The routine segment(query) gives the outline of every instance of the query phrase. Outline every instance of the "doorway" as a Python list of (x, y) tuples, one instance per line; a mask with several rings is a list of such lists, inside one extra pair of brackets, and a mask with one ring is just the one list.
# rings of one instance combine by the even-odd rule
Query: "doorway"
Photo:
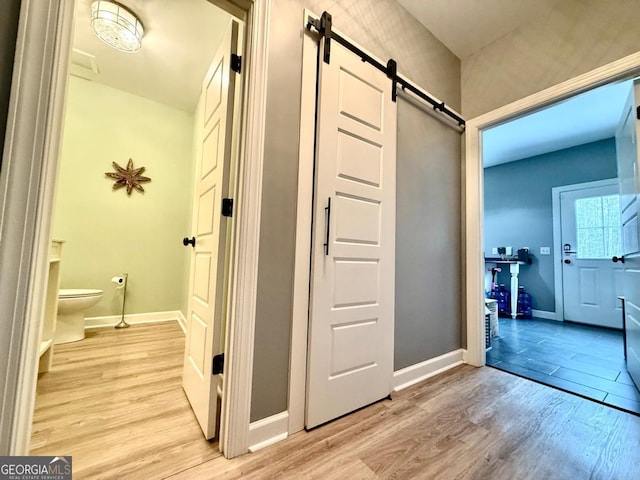
[[(14, 88), (20, 92), (8, 121), (8, 130), (14, 134), (6, 140), (12, 147), (2, 161), (8, 165), (26, 164), (29, 169), (4, 169), (12, 186), (7, 195), (6, 213), (20, 221), (3, 225), (2, 255), (14, 252), (16, 272), (5, 285), (7, 294), (13, 289), (28, 289), (29, 295), (18, 294), (5, 308), (10, 314), (3, 316), (14, 338), (7, 356), (12, 360), (4, 373), (7, 380), (2, 391), (3, 418), (0, 424), (0, 446), (7, 454), (24, 455), (28, 448), (37, 362), (31, 353), (37, 351), (42, 305), (40, 295), (45, 281), (52, 204), (67, 71), (67, 55), (70, 49), (74, 0), (64, 0), (60, 2), (49, 2), (49, 9), (29, 6), (21, 12), (21, 26), (17, 41), (18, 48), (29, 45), (28, 53), (16, 60)], [(231, 303), (235, 307), (227, 326), (230, 336), (225, 376), (236, 388), (225, 388), (222, 401), (229, 413), (222, 430), (221, 443), (226, 443), (225, 456), (232, 457), (246, 452), (251, 378), (253, 313), (250, 302), (255, 301), (256, 285), (255, 278), (259, 213), (263, 138), (257, 132), (262, 132), (264, 127), (266, 38), (268, 34), (268, 2), (257, 0), (250, 3), (218, 1), (232, 15), (246, 18), (249, 24), (247, 53), (251, 61), (243, 62), (243, 70), (251, 82), (243, 94), (243, 111), (241, 165), (238, 182), (243, 201), (235, 211), (239, 225), (230, 243), (241, 252), (234, 262), (236, 273), (230, 281), (232, 291), (236, 292)], [(21, 140), (27, 131), (31, 133), (27, 145)], [(21, 202), (23, 196), (32, 199), (31, 203)], [(43, 106), (47, 106), (48, 115), (42, 115)]]
[[(486, 364), (630, 411), (640, 412), (640, 396), (625, 370), (621, 302), (617, 299), (622, 293), (621, 266), (614, 261), (622, 252), (616, 152), (616, 131), (630, 86), (630, 82), (621, 82), (591, 91), (483, 131), (483, 158), (492, 164), (484, 167), (484, 257), (496, 257), (496, 250), (517, 262), (509, 253), (524, 250), (529, 261), (520, 265), (519, 282), (533, 306), (531, 318), (518, 308), (513, 317), (500, 319), (496, 337), (491, 338)], [(587, 101), (597, 101), (600, 94), (605, 95), (614, 112), (597, 111), (599, 123), (608, 116), (612, 119), (600, 137), (590, 137), (583, 132), (569, 132), (574, 138), (566, 141), (556, 132), (573, 105), (582, 113), (582, 127), (590, 123), (589, 112), (597, 108), (583, 109)], [(506, 153), (492, 143), (506, 135), (507, 131), (514, 151), (511, 163)], [(537, 122), (541, 122), (541, 150), (535, 151)], [(509, 276), (498, 273), (497, 284), (508, 284)], [(527, 137), (521, 148), (517, 148), (518, 138)], [(559, 120), (551, 119), (557, 108)], [(592, 181), (581, 185), (571, 185), (576, 182)], [(526, 126), (518, 134), (517, 126)], [(490, 288), (485, 279), (485, 293)], [(489, 275), (485, 266), (484, 277)]]
[[(104, 46), (89, 30), (89, 3), (78, 2), (70, 73), (53, 230), (53, 237), (65, 241), (62, 263), (62, 288), (94, 287), (103, 290), (104, 298), (88, 315), (88, 325), (112, 327), (123, 306), (122, 291), (110, 284), (112, 276), (127, 273), (127, 318), (132, 325), (129, 330), (119, 330), (123, 343), (134, 343), (130, 337), (139, 338), (128, 358), (143, 358), (150, 353), (143, 339), (135, 334), (141, 323), (177, 320), (185, 330), (189, 325), (186, 301), (190, 278), (191, 247), (182, 244), (182, 237), (189, 234), (194, 200), (193, 181), (197, 165), (212, 160), (198, 143), (209, 132), (201, 120), (205, 112), (200, 99), (203, 80), (233, 16), (204, 0), (198, 0), (170, 12), (163, 12), (161, 2), (150, 2), (144, 11), (148, 23), (152, 22), (156, 29), (143, 38), (143, 47), (138, 54), (127, 55)], [(88, 349), (81, 343), (59, 347), (61, 353), (48, 377), (65, 376), (71, 384), (76, 383), (72, 373), (83, 379), (85, 362), (62, 361), (76, 351), (85, 352), (88, 359), (105, 353), (105, 364), (112, 364), (115, 373), (145, 362), (131, 361), (114, 353), (113, 359), (99, 347)], [(142, 191), (111, 188), (113, 182), (104, 174), (117, 166), (124, 167), (129, 161), (151, 179)], [(52, 429), (40, 423), (33, 435), (42, 439), (42, 428), (46, 429), (48, 446), (72, 435), (73, 428)], [(37, 397), (36, 405), (42, 400), (58, 406), (48, 410), (47, 415), (57, 417), (79, 418), (64, 402)], [(94, 424), (95, 430), (127, 427), (105, 412), (98, 425), (87, 409), (86, 422)], [(162, 46), (162, 31), (173, 32), (189, 28), (190, 37), (184, 32), (175, 36), (185, 41), (173, 43), (170, 49)], [(170, 77), (179, 62), (189, 65), (189, 75), (181, 75), (181, 83), (171, 83)], [(230, 138), (235, 126), (230, 121), (227, 130), (218, 127), (216, 138)], [(87, 339), (89, 344), (99, 338), (112, 338), (104, 332), (91, 330)], [(120, 383), (105, 382), (103, 396), (107, 399)], [(225, 261), (212, 265), (223, 274), (230, 275)], [(173, 60), (156, 62), (158, 48)], [(135, 390), (138, 386), (121, 379), (123, 389)], [(184, 345), (185, 337), (176, 326), (172, 331)], [(227, 171), (225, 188), (217, 189), (226, 192), (231, 181)], [(176, 340), (164, 335), (164, 340), (170, 345)], [(194, 50), (199, 54), (187, 56), (181, 53)], [(102, 372), (109, 380), (118, 375)], [(224, 341), (218, 341), (218, 349), (224, 349)], [(56, 383), (49, 377), (43, 384)], [(81, 389), (74, 394), (84, 399)], [(177, 393), (184, 395), (179, 384)], [(219, 397), (215, 387), (212, 396)]]

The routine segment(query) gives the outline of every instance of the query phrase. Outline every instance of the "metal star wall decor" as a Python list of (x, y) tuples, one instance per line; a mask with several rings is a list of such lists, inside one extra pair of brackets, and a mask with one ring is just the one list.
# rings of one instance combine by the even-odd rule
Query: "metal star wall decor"
[(126, 169), (122, 167), (115, 162), (111, 163), (116, 172), (105, 172), (105, 175), (116, 180), (112, 188), (115, 190), (126, 186), (127, 195), (131, 195), (133, 189), (139, 190), (140, 192), (144, 192), (144, 188), (139, 183), (149, 182), (152, 180), (148, 177), (140, 175), (145, 171), (145, 167), (134, 168), (132, 159), (129, 159)]

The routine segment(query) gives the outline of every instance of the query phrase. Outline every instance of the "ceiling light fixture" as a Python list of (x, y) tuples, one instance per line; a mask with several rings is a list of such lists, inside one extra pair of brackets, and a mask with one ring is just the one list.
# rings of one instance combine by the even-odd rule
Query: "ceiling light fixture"
[(144, 31), (142, 24), (135, 14), (123, 6), (115, 2), (108, 0), (97, 0), (92, 3), (91, 8), (91, 26), (96, 36), (108, 45), (120, 51), (128, 53), (135, 53), (141, 48), (141, 44)]

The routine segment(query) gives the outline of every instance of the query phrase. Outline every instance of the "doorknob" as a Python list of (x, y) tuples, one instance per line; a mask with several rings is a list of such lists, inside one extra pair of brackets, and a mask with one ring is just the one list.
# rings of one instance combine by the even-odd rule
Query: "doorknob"
[(625, 263), (625, 261), (624, 256), (619, 256), (621, 257), (615, 256), (612, 259), (613, 262), (616, 263), (618, 262)]
[(569, 259), (565, 259), (564, 262), (566, 264), (571, 264), (571, 260)]
[(188, 246), (190, 243), (192, 247), (195, 247), (195, 243), (196, 241), (195, 237), (192, 237), (190, 240), (188, 237), (184, 237), (186, 238), (183, 238), (183, 244), (184, 246)]

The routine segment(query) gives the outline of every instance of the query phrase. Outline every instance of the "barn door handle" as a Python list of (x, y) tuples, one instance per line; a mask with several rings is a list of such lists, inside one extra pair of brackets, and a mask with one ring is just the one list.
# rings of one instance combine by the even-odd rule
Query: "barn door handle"
[(325, 218), (326, 222), (325, 231), (325, 237), (324, 250), (325, 256), (329, 254), (330, 229), (331, 204), (331, 196), (328, 199), (327, 205), (324, 210), (325, 210)]
[(184, 246), (188, 246), (189, 244), (193, 247), (195, 247), (195, 243), (196, 241), (195, 237), (192, 237), (190, 240), (188, 237), (184, 237), (183, 240), (183, 244)]
[(612, 261), (615, 263), (619, 262), (624, 263), (626, 263), (625, 262), (624, 256), (617, 257), (619, 256), (613, 256)]

